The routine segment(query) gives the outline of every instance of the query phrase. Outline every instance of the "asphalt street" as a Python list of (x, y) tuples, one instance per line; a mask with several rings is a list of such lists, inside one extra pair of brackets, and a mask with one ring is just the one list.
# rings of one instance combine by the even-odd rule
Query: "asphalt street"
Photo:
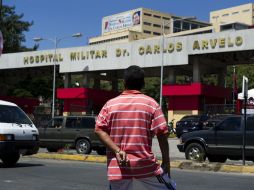
[[(179, 152), (179, 150), (177, 148), (177, 144), (179, 144), (180, 143), (178, 138), (169, 138), (168, 140), (169, 144), (170, 158), (173, 160), (178, 160), (185, 159), (185, 157), (184, 153)], [(152, 151), (153, 151), (157, 158), (161, 159), (161, 154), (157, 138), (153, 138), (153, 142)]]
[[(0, 190), (107, 190), (106, 168), (105, 164), (92, 163), (72, 161), (46, 160), (42, 159), (28, 158), (27, 157), (21, 159), (17, 166), (13, 168), (4, 168), (0, 163)], [(172, 176), (177, 183), (177, 190), (184, 190), (238, 190), (242, 189), (247, 190), (253, 190), (253, 179), (254, 175), (239, 174), (235, 174), (215, 172), (188, 171), (182, 170), (172, 170)], [(142, 190), (144, 189), (137, 183), (135, 189)]]

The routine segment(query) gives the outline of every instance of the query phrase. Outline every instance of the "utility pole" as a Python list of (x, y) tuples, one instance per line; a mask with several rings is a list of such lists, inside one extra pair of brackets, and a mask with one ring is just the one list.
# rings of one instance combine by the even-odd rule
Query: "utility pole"
[(233, 96), (232, 103), (234, 112), (234, 114), (236, 109), (235, 108), (235, 102), (236, 96), (235, 98), (236, 94), (236, 67), (234, 64), (233, 69), (233, 89), (232, 98)]
[(0, 0), (0, 28), (2, 25), (2, 0)]
[(1, 31), (1, 30), (3, 26), (3, 16), (2, 12), (3, 14), (2, 7), (3, 7), (2, 4), (2, 0), (0, 0), (0, 56), (1, 56), (3, 49), (3, 35)]

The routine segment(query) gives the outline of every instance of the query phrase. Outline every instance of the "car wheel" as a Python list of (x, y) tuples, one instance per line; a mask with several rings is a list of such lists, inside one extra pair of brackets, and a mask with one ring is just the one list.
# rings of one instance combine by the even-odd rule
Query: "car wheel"
[(219, 155), (208, 155), (208, 160), (211, 162), (216, 162), (225, 163), (227, 159), (227, 157)]
[(106, 148), (98, 148), (96, 151), (98, 155), (106, 155)]
[(12, 154), (4, 155), (1, 157), (2, 163), (3, 161), (4, 166), (8, 167), (12, 167), (12, 166), (16, 165), (16, 164), (18, 161), (20, 157), (20, 154), (18, 153), (14, 153)]
[(203, 146), (198, 143), (192, 143), (188, 145), (185, 151), (185, 156), (187, 160), (191, 160), (201, 162), (205, 161), (206, 157), (206, 154), (204, 149)]
[(76, 146), (76, 150), (78, 154), (90, 154), (91, 152), (91, 146), (90, 142), (86, 139), (81, 139), (77, 141)]
[(59, 150), (56, 148), (47, 148), (47, 151), (50, 152), (57, 152)]

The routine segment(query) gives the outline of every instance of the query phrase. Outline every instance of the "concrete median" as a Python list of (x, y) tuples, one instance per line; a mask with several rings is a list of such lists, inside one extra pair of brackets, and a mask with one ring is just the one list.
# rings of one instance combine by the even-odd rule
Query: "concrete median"
[[(173, 168), (191, 170), (207, 171), (222, 172), (244, 173), (253, 173), (254, 175), (254, 166), (250, 165), (245, 165), (245, 166), (238, 164), (228, 164), (216, 163), (202, 162), (204, 163), (195, 162), (184, 160), (173, 160), (175, 161), (171, 161), (171, 167)], [(92, 155), (69, 154), (62, 153), (39, 153), (28, 157), (43, 159), (48, 159), (63, 160), (82, 161), (86, 162), (105, 163), (107, 162), (106, 156)]]

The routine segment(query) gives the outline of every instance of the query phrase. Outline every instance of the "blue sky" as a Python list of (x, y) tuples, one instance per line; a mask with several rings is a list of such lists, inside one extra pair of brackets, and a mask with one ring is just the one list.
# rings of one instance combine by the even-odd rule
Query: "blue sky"
[[(62, 48), (66, 47), (85, 46), (87, 43), (89, 37), (97, 36), (101, 34), (101, 23), (102, 17), (140, 7), (148, 8), (180, 16), (196, 16), (198, 20), (206, 21), (209, 22), (209, 12), (215, 10), (222, 9), (247, 3), (253, 3), (253, 1), (247, 0), (71, 0), (3, 0), (3, 5), (14, 5), (18, 14), (24, 13), (23, 21), (33, 21), (34, 25), (30, 29), (30, 31), (25, 33), (26, 37), (26, 42), (24, 45), (31, 48), (34, 44), (33, 38), (40, 36), (46, 38), (51, 38), (69, 36), (80, 31), (83, 35), (83, 37), (78, 39), (71, 38), (63, 40), (58, 46)], [(53, 44), (48, 41), (44, 41), (40, 43), (40, 49), (53, 49)]]

